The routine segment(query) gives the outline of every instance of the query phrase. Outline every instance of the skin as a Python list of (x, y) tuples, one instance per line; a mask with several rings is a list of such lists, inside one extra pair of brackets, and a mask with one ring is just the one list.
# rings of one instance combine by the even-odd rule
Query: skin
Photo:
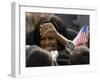
[(49, 50), (47, 51), (56, 50), (58, 49), (58, 40), (57, 42), (56, 38), (53, 37), (53, 34), (49, 33), (48, 34), (44, 34), (46, 35), (41, 37), (40, 46), (44, 49)]
[[(40, 43), (41, 47), (50, 51), (51, 50), (57, 50), (58, 46), (58, 41), (65, 46), (66, 46), (66, 45), (68, 41), (69, 40), (65, 38), (65, 37), (58, 33), (53, 24), (49, 22), (50, 23), (46, 23), (42, 25), (41, 24), (40, 32), (41, 38), (41, 42)], [(51, 45), (51, 46), (50, 47), (50, 45)], [(49, 46), (49, 47), (48, 48), (48, 46)]]

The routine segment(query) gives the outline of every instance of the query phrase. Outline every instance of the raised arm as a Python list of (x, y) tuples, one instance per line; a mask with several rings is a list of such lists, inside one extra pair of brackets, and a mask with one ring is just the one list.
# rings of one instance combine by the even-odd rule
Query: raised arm
[(57, 31), (52, 23), (48, 22), (50, 23), (46, 23), (42, 25), (41, 24), (40, 33), (41, 36), (46, 36), (44, 35), (49, 33), (54, 35), (52, 36), (57, 39), (62, 45), (66, 46), (66, 45), (69, 40), (63, 36), (58, 32)]

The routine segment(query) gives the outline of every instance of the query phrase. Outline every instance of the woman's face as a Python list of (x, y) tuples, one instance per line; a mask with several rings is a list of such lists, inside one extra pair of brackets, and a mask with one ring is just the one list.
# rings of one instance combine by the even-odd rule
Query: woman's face
[(57, 50), (58, 48), (58, 42), (53, 36), (53, 34), (49, 33), (44, 36), (42, 37), (41, 35), (40, 46), (40, 47), (49, 51), (53, 50)]

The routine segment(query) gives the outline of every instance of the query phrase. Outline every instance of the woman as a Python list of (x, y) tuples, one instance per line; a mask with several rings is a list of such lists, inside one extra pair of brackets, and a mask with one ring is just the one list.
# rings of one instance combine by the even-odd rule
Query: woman
[[(41, 19), (38, 23), (38, 24), (35, 29), (34, 32), (34, 36), (33, 40), (34, 38), (33, 42), (34, 41), (33, 45), (36, 45), (51, 52), (51, 51), (55, 51), (55, 50), (59, 53), (57, 54), (56, 55), (56, 61), (53, 62), (55, 62), (59, 65), (65, 65), (70, 64), (69, 53), (70, 55), (69, 51), (65, 50), (65, 48), (66, 44), (70, 41), (66, 38), (66, 27), (63, 22), (60, 18), (56, 16), (51, 16), (53, 17), (45, 18), (41, 18)], [(55, 55), (55, 52), (54, 53)]]
[(53, 65), (53, 62), (51, 54), (50, 55), (49, 51), (46, 50), (39, 47), (35, 45), (31, 46), (30, 45), (27, 49), (26, 47), (26, 67), (37, 67), (42, 66), (40, 67), (45, 66), (49, 66)]
[[(45, 34), (48, 35), (46, 34), (51, 34), (53, 36), (60, 41), (58, 41), (58, 46), (57, 50), (64, 50), (65, 49), (64, 45), (67, 43), (64, 41), (65, 42), (59, 40), (60, 38), (57, 34), (61, 35), (65, 37), (66, 37), (66, 27), (63, 22), (60, 18), (56, 16), (51, 16), (53, 17), (45, 18), (41, 18), (41, 19), (38, 23), (34, 31), (34, 44), (40, 46), (41, 46), (40, 41), (41, 43), (42, 36), (43, 38)], [(63, 38), (66, 40), (67, 42), (67, 38)], [(47, 31), (49, 30), (53, 32), (51, 32)], [(63, 44), (61, 43), (63, 42)]]

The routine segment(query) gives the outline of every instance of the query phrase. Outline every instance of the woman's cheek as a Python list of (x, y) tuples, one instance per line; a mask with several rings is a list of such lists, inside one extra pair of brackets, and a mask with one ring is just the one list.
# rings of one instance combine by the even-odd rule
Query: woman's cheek
[(41, 40), (40, 43), (40, 47), (43, 47), (45, 44), (45, 40)]

